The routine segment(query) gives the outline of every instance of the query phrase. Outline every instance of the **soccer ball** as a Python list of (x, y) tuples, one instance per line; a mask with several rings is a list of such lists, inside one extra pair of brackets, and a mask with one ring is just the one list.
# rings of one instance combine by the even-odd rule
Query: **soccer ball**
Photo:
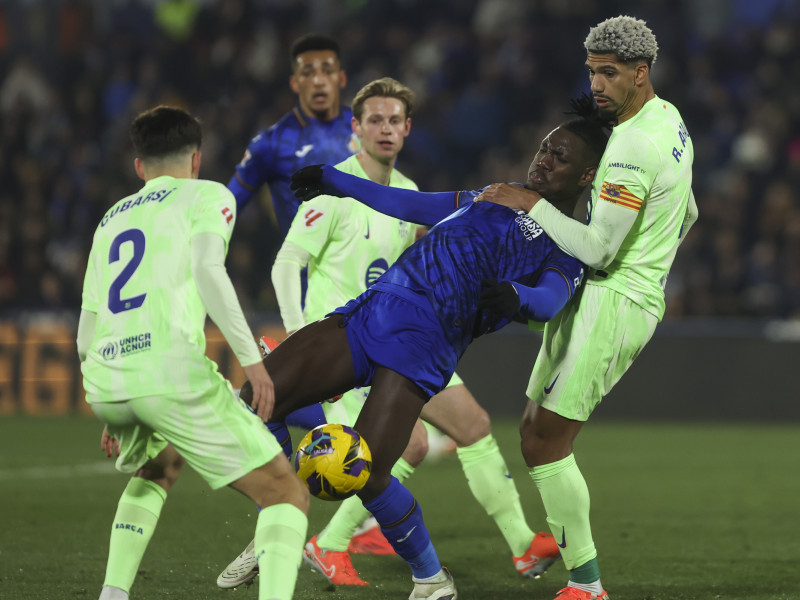
[(336, 501), (345, 499), (355, 494), (364, 487), (371, 473), (372, 463), (371, 453), (366, 441), (352, 428), (344, 425), (328, 423), (317, 427), (307, 433), (301, 441), (294, 458), (294, 467), (298, 475), (307, 485), (312, 495), (324, 500)]

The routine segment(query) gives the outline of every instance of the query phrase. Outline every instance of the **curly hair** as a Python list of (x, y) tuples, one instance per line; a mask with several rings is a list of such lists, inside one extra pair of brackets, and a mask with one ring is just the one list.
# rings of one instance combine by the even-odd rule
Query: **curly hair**
[(584, 43), (585, 48), (589, 52), (599, 54), (614, 54), (622, 62), (630, 62), (638, 60), (645, 60), (649, 66), (656, 62), (658, 47), (654, 33), (646, 25), (645, 21), (628, 16), (617, 16), (606, 20), (591, 29)]

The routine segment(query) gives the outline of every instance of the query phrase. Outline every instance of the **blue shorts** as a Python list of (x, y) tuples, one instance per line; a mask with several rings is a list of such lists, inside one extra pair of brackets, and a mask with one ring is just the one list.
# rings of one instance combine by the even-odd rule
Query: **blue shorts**
[(457, 366), (459, 354), (446, 339), (440, 323), (432, 310), (390, 293), (371, 289), (331, 313), (344, 315), (344, 323), (355, 370), (355, 382), (357, 386), (366, 386), (371, 384), (375, 368), (381, 366), (397, 372), (413, 382), (427, 394), (429, 398), (446, 387)]

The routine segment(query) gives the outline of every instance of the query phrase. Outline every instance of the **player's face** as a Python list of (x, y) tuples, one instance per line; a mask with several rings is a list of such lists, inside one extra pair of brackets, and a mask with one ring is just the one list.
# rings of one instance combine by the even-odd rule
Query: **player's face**
[(378, 162), (388, 164), (396, 159), (410, 131), (411, 121), (406, 115), (404, 102), (393, 97), (369, 97), (364, 103), (362, 117), (360, 122), (353, 118), (353, 130), (361, 140), (361, 149)]
[(303, 111), (321, 120), (331, 120), (339, 113), (340, 91), (346, 84), (346, 74), (341, 68), (339, 61), (335, 53), (329, 50), (319, 51), (310, 51), (299, 54), (295, 61), (293, 74), (290, 79), (291, 88), (298, 95), (300, 104)]
[(645, 63), (627, 64), (619, 61), (615, 54), (600, 54), (588, 53), (586, 64), (591, 85), (591, 92), (598, 107), (601, 116), (621, 122), (635, 114), (639, 107), (638, 102), (639, 93), (638, 88), (646, 78), (649, 69)]
[(575, 197), (592, 180), (595, 169), (588, 168), (585, 153), (585, 144), (579, 137), (567, 130), (556, 128), (545, 137), (529, 168), (527, 181), (525, 187), (535, 191), (551, 201), (566, 200)]

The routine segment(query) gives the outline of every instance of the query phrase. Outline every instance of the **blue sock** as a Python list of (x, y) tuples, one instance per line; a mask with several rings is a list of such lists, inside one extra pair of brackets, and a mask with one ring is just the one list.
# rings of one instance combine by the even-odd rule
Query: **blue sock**
[(422, 512), (413, 495), (393, 476), (389, 485), (378, 497), (364, 505), (373, 515), (381, 526), (381, 530), (394, 549), (410, 566), (414, 577), (419, 579), (431, 577), (440, 571), (441, 565), (422, 517)]
[(266, 423), (267, 426), (282, 447), (284, 453), (291, 462), (293, 457), (292, 456), (293, 445), (290, 433), (285, 423), (281, 422), (274, 423)]

